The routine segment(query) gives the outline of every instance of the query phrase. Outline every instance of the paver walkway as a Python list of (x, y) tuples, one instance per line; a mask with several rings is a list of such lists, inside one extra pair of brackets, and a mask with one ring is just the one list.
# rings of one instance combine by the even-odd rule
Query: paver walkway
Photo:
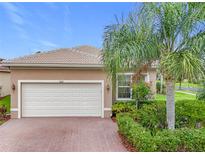
[(126, 151), (125, 147), (122, 144), (117, 132), (117, 127), (116, 123), (113, 123), (111, 119), (93, 118), (24, 118), (20, 119), (10, 120), (4, 124), (0, 126), (0, 151), (13, 151), (11, 152), (20, 151), (30, 151), (28, 152), (39, 151), (43, 152), (46, 151), (79, 151), (77, 152), (83, 151), (87, 152), (91, 151), (116, 152)]

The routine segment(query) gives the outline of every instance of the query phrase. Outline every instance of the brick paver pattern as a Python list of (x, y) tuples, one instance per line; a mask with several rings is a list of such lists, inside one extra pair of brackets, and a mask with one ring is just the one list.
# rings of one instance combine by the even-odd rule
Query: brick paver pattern
[(111, 119), (93, 118), (23, 118), (21, 119), (12, 119), (0, 126), (0, 151), (21, 152), (42, 152), (46, 151), (55, 152), (67, 151), (78, 152), (123, 152), (127, 150), (123, 145), (118, 135), (117, 130), (117, 125)]

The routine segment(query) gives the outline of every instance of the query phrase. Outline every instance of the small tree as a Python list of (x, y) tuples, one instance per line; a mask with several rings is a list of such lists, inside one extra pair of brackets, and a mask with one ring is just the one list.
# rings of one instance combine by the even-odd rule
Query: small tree
[(143, 102), (147, 101), (150, 97), (151, 96), (151, 92), (150, 88), (145, 82), (141, 81), (137, 83), (134, 83), (132, 86), (132, 95), (133, 99), (137, 100), (136, 101), (136, 104), (139, 109), (140, 107), (143, 103)]

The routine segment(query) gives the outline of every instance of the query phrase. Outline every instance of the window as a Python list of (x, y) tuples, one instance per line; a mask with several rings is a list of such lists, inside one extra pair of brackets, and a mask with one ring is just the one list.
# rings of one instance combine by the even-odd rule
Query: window
[(131, 83), (132, 75), (130, 74), (118, 74), (117, 77), (117, 99), (131, 99)]
[[(118, 75), (117, 73), (116, 88), (116, 97), (118, 100), (122, 99), (127, 100), (132, 99), (132, 75), (133, 77), (134, 73), (119, 73)], [(141, 79), (148, 83), (149, 81), (149, 74), (147, 73), (143, 73), (140, 75), (142, 75)]]

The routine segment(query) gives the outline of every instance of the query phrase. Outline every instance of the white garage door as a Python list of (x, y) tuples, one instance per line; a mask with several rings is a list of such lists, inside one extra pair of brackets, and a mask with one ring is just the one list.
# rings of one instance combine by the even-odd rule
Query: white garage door
[(63, 84), (55, 83), (48, 83), (50, 84), (44, 83), (22, 83), (22, 117), (48, 117), (71, 116), (101, 116), (102, 104), (102, 88), (100, 83), (61, 83)]

